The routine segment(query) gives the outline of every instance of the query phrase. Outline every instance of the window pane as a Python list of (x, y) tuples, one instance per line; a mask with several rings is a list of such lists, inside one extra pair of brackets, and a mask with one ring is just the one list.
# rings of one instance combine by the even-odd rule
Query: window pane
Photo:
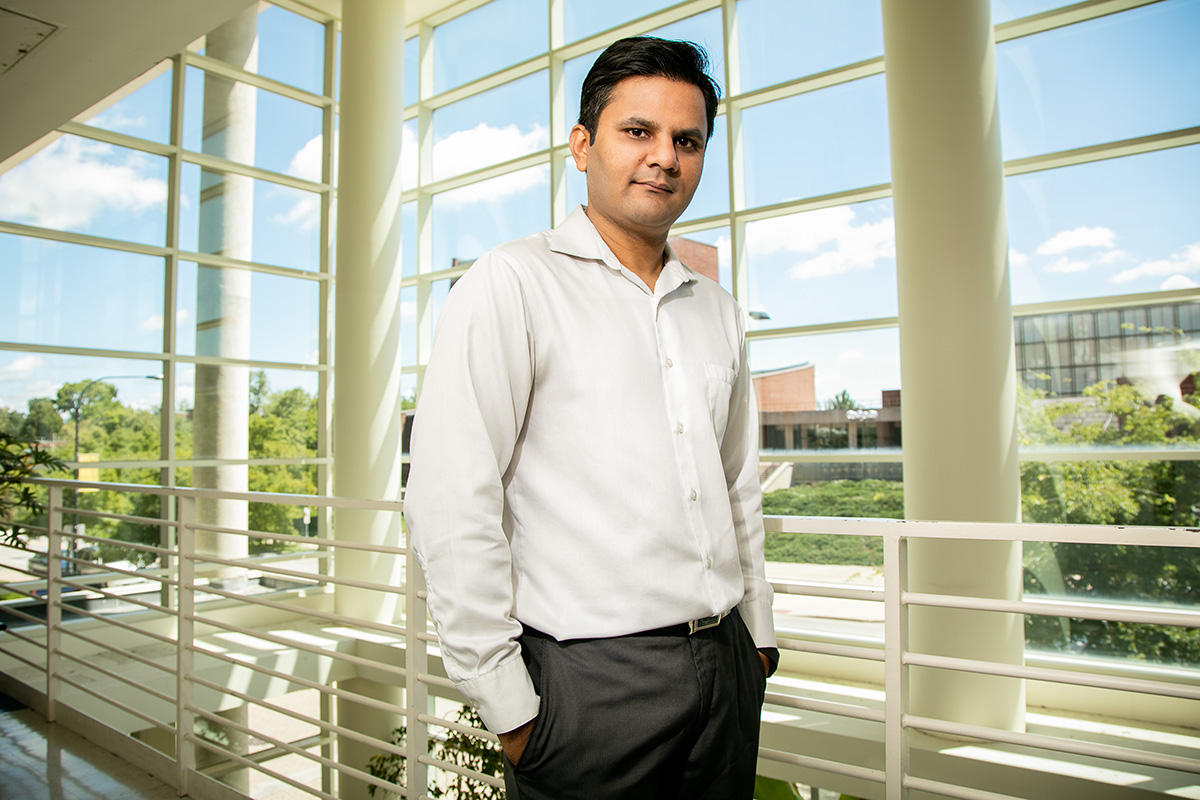
[(565, 118), (563, 127), (557, 133), (556, 142), (566, 143), (569, 130), (578, 122), (580, 107), (580, 95), (583, 83), (588, 72), (602, 51), (598, 49), (589, 53), (571, 60), (564, 62), (563, 80), (565, 88)]
[(662, 9), (671, 4), (671, 0), (609, 0), (603, 3), (592, 0), (566, 0), (564, 10), (564, 25), (565, 43), (570, 43)]
[(992, 18), (994, 24), (998, 24), (1016, 19), (1027, 17), (1070, 4), (1064, 0), (992, 0)]
[(320, 195), (248, 177), (209, 170), (185, 163), (182, 172), (182, 190), (180, 248), (187, 251), (221, 254), (233, 258), (311, 270), (318, 269), (319, 261)]
[(272, 5), (261, 4), (262, 10), (256, 17), (249, 13), (242, 13), (207, 35), (203, 54), (316, 94), (323, 94), (324, 46), (324, 25)]
[(1195, 46), (1195, 31), (1200, 28), (1200, 0), (1171, 0), (997, 45), (996, 58), (1004, 158), (1011, 159), (1200, 125), (1200, 51)]
[(400, 302), (401, 326), (400, 331), (401, 343), (401, 366), (413, 366), (418, 363), (417, 354), (417, 325), (418, 317), (417, 286), (401, 288)]
[[(318, 391), (318, 376), (316, 372), (281, 369), (252, 369), (241, 366), (180, 364), (177, 368), (176, 456), (181, 459), (220, 457), (233, 459), (311, 457), (318, 453), (316, 400)], [(217, 438), (215, 431), (204, 433), (204, 425), (196, 426), (197, 417), (216, 413), (217, 408), (223, 408), (224, 413), (243, 414), (249, 435), (242, 449), (231, 450), (228, 443), (236, 437)], [(180, 485), (187, 485), (185, 475), (178, 478)], [(197, 391), (198, 380), (202, 387)]]
[(420, 82), (419, 70), (420, 60), (420, 45), (418, 35), (406, 40), (404, 46), (404, 106), (410, 106), (419, 100)]
[(168, 61), (166, 67), (154, 67), (143, 76), (110, 96), (111, 104), (89, 118), (81, 116), (77, 120), (92, 126), (161, 143), (169, 141), (171, 90), (173, 71)]
[(319, 282), (242, 270), (201, 266), (191, 262), (181, 262), (177, 287), (177, 352), (186, 355), (209, 355), (243, 359), (311, 364), (318, 363), (319, 331)]
[[(884, 79), (881, 74), (748, 109), (743, 114), (743, 126), (747, 205), (752, 207), (891, 182), (886, 99)], [(813, 120), (822, 120), (820, 125), (808, 124)]]
[[(548, 7), (545, 0), (494, 0), (479, 8), (462, 15), (434, 29), (434, 92), (442, 92), (545, 52), (548, 48)], [(543, 106), (547, 102), (543, 93)]]
[(894, 219), (891, 199), (810, 211), (747, 223), (745, 244), (749, 269), (749, 308), (752, 313), (766, 316), (753, 324), (760, 329), (895, 316), (898, 312), (897, 303)]
[(418, 183), (420, 153), (418, 139), (418, 121), (414, 118), (403, 123), (402, 128), (401, 163), (401, 172), (402, 190), (408, 190), (417, 187)]
[(669, 242), (682, 262), (697, 272), (715, 281), (732, 294), (732, 271), (729, 226), (724, 226), (670, 238)]
[(741, 63), (741, 91), (747, 91), (880, 56), (883, 52), (881, 5), (875, 0), (842, 0), (833, 4), (822, 0), (741, 0), (737, 3), (739, 52)]
[(6, 299), (5, 313), (0, 315), (0, 340), (36, 344), (154, 352), (162, 350), (164, 263), (162, 258), (12, 235), (0, 234), (0, 286), (4, 287)]
[(322, 111), (317, 107), (195, 69), (188, 69), (183, 144), (185, 149), (217, 156), (241, 163), (314, 181), (320, 181), (322, 150)]
[(1011, 177), (1005, 186), (1013, 301), (1019, 303), (1189, 288), (1196, 286), (1200, 263), (1200, 237), (1195, 224), (1200, 207), (1200, 147), (1193, 146)]
[(433, 116), (433, 178), (439, 180), (541, 150), (549, 146), (548, 93), (548, 72), (542, 71), (434, 111)]
[(490, 248), (507, 241), (545, 229), (550, 225), (549, 166), (543, 165), (507, 174), (499, 177), (435, 195), (433, 199), (433, 271), (443, 270), (476, 258)]
[(403, 278), (418, 274), (418, 256), (417, 205), (415, 201), (403, 204), (401, 209), (402, 243), (401, 273)]
[[(0, 409), (6, 409), (7, 426), (26, 436), (50, 443), (54, 454), (65, 461), (74, 460), (74, 408), (79, 408), (79, 453), (95, 455), (92, 460), (160, 460), (159, 436), (162, 395), (162, 361), (87, 357), (0, 350)], [(121, 480), (109, 470), (101, 470), (101, 480)]]
[(154, 245), (163, 245), (166, 225), (167, 159), (130, 149), (67, 134), (0, 176), (0, 219), (47, 228)]
[(900, 372), (898, 333), (896, 329), (879, 330), (772, 339), (751, 340), (750, 351), (751, 367), (756, 379), (768, 373), (786, 370), (792, 373), (776, 406), (767, 406), (765, 398), (759, 397), (760, 409), (807, 411), (839, 406), (844, 409), (851, 405), (859, 409), (879, 409), (899, 402)]

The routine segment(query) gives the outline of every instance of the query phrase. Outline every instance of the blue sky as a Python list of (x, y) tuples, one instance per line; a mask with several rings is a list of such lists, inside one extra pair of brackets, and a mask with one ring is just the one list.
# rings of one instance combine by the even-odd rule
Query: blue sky
[[(1195, 287), (1200, 279), (1200, 145), (1009, 178), (1005, 185), (1014, 303), (1024, 303)], [(1170, 0), (996, 47), (1003, 152), (1009, 160), (1200, 125), (1200, 0)], [(757, 329), (891, 316), (896, 313), (894, 235), (889, 199), (755, 222), (747, 227), (750, 308), (771, 314)], [(14, 293), (16, 311), (0, 321), (0, 341), (155, 353), (162, 348), (163, 259), (0, 234), (0, 283)], [(747, 206), (751, 207), (889, 182), (885, 78), (877, 76), (747, 110), (743, 116)], [(67, 135), (0, 178), (0, 219), (158, 246), (165, 244), (167, 159)], [(739, 0), (742, 89), (748, 90), (882, 54), (882, 32), (875, 0)], [(434, 113), (434, 177), (439, 179), (543, 149), (551, 143), (547, 75), (540, 72)], [(434, 202), (434, 262), (438, 269), (550, 224), (549, 167), (541, 166), (438, 195)], [(435, 88), (442, 91), (544, 51), (548, 37), (544, 0), (498, 0), (435, 31)], [(818, 400), (846, 390), (867, 404), (901, 383), (895, 330), (765, 341), (752, 347), (752, 365), (759, 369), (806, 361), (816, 363)], [(316, 361), (318, 284), (286, 275), (254, 275), (251, 358), (310, 365)], [(318, 269), (318, 195), (264, 181), (254, 181), (252, 258), (307, 273)], [(253, 165), (297, 177), (319, 180), (322, 117), (315, 107), (257, 90)], [(160, 371), (129, 359), (93, 360), (0, 350), (0, 404), (17, 409), (69, 379)], [(274, 7), (260, 15), (259, 72), (316, 93), (321, 90), (322, 33), (316, 24)], [(167, 141), (171, 73), (168, 69), (91, 120), (91, 124), (157, 142)], [(565, 39), (572, 42), (668, 3), (566, 1)], [(684, 221), (728, 212), (725, 120), (720, 117), (699, 192)], [(655, 32), (708, 45), (723, 83), (720, 12), (713, 10)], [(194, 353), (196, 264), (183, 261), (177, 293), (179, 353)], [(199, 247), (200, 169), (184, 165), (180, 247)], [(203, 72), (188, 69), (183, 143), (200, 150)], [(578, 88), (595, 52), (566, 64), (568, 119), (554, 135), (559, 141), (577, 112)], [(1054, 0), (993, 0), (997, 23), (1056, 7)], [(120, 397), (146, 407), (158, 402), (155, 382), (123, 381)], [(404, 274), (415, 274), (415, 208), (404, 208)], [(413, 290), (403, 295), (405, 364), (415, 363)], [(728, 286), (729, 228), (722, 226), (693, 237), (718, 246)], [(276, 386), (316, 387), (314, 374), (281, 370), (271, 374)], [(405, 186), (415, 185), (415, 124), (406, 126)], [(406, 91), (416, 92), (416, 39), (406, 42)], [(585, 201), (584, 176), (568, 169), (568, 200)], [(180, 372), (179, 397), (190, 393), (188, 369)]]

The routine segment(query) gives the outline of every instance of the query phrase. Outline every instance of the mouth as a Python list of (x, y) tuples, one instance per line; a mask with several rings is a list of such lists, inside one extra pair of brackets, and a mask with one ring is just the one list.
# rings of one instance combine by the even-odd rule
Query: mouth
[(641, 185), (659, 192), (670, 193), (674, 192), (673, 188), (667, 184), (654, 181), (633, 181), (637, 185)]

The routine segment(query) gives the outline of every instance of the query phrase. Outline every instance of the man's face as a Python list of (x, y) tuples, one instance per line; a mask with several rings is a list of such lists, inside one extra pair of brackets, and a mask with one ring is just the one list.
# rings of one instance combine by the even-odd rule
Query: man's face
[(571, 151), (578, 169), (587, 173), (588, 213), (595, 223), (597, 217), (631, 234), (661, 239), (689, 204), (701, 178), (706, 141), (707, 119), (703, 94), (697, 86), (661, 77), (631, 77), (618, 82), (599, 117), (594, 143), (589, 141), (589, 133), (580, 125), (576, 125), (570, 136)]

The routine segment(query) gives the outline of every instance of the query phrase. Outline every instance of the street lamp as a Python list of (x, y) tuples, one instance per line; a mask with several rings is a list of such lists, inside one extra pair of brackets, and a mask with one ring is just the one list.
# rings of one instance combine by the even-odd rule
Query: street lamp
[[(70, 408), (74, 421), (74, 458), (75, 466), (74, 473), (76, 482), (80, 477), (80, 423), (83, 401), (88, 391), (95, 385), (103, 381), (122, 379), (146, 379), (162, 381), (164, 377), (162, 373), (153, 375), (118, 375), (102, 376), (87, 383), (81, 388), (72, 402)], [(79, 534), (79, 520), (77, 511), (79, 505), (78, 488), (75, 488), (75, 511), (73, 527), (75, 533)], [(76, 547), (76, 539), (72, 536), (68, 542), (68, 555), (73, 559)]]

